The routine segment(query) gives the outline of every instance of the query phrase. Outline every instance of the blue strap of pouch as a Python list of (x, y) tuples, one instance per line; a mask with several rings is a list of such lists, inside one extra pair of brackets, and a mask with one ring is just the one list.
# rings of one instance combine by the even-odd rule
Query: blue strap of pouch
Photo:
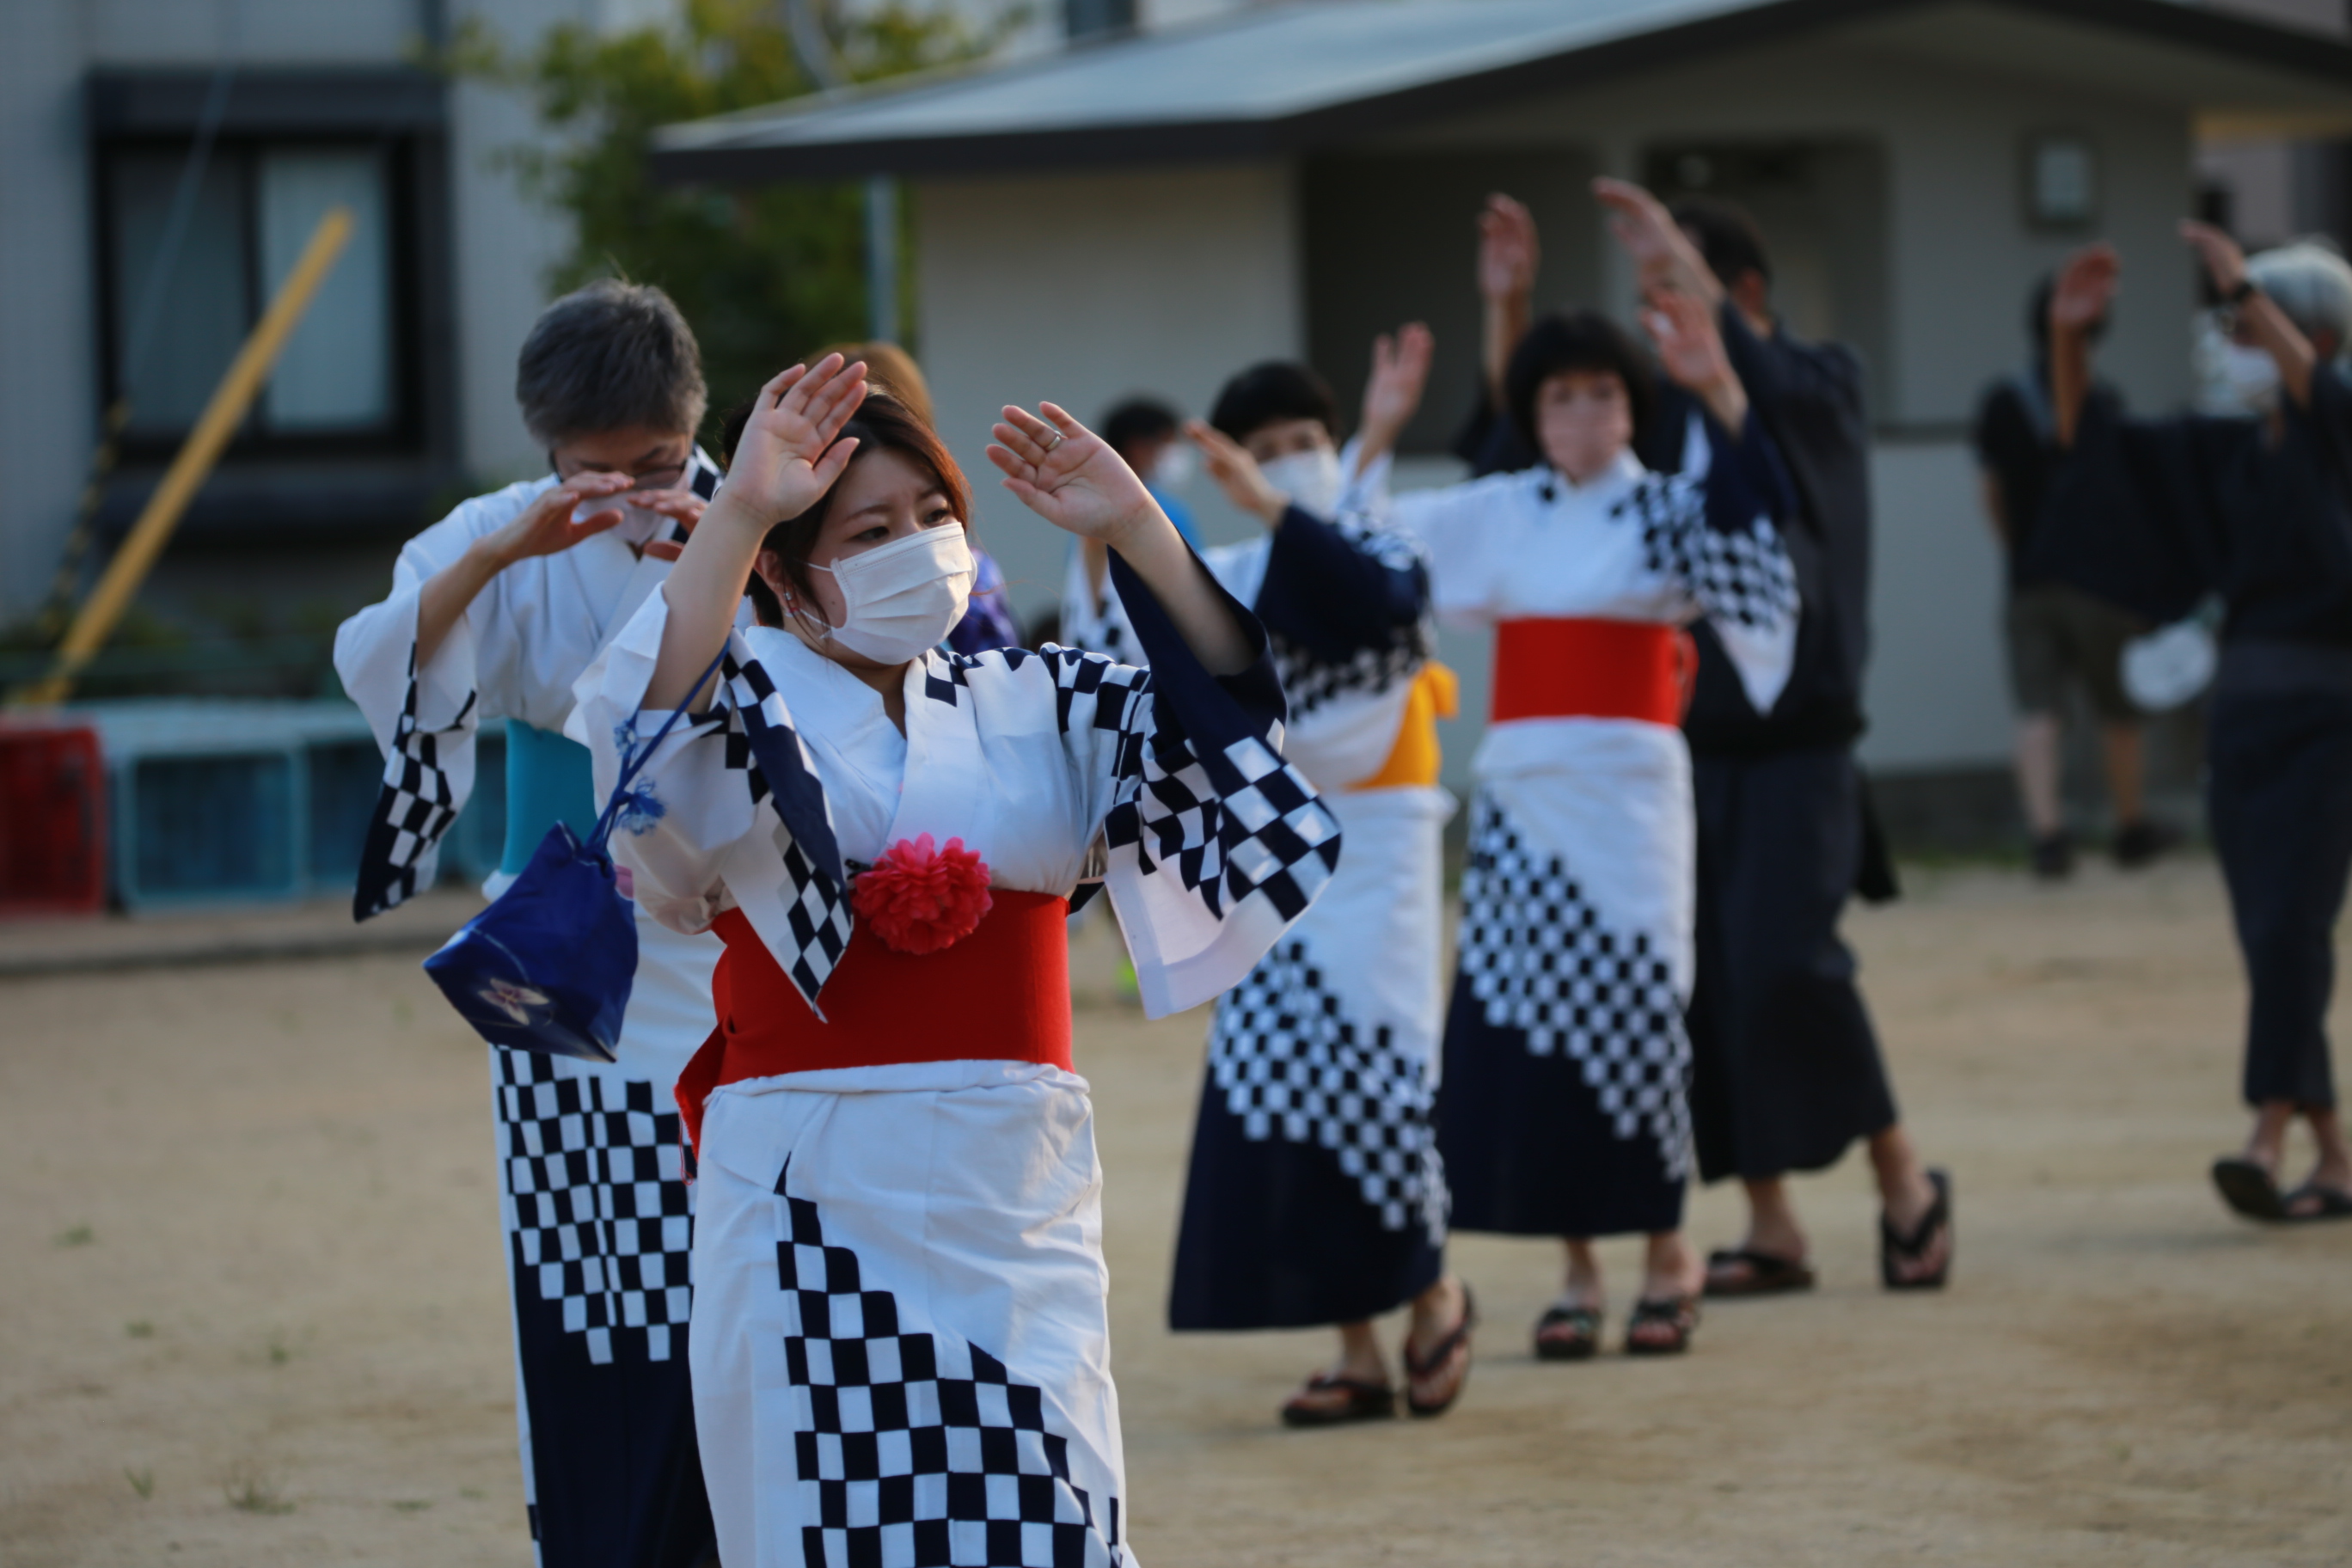
[(607, 841), (634, 780), (726, 658), (725, 646), (646, 745), (630, 748), (614, 790), (584, 845), (562, 820), (551, 826), (530, 858), (506, 890), (425, 962), (424, 968), (459, 1013), (490, 1045), (607, 1063), (614, 1061), (639, 951), (633, 908), (619, 888)]

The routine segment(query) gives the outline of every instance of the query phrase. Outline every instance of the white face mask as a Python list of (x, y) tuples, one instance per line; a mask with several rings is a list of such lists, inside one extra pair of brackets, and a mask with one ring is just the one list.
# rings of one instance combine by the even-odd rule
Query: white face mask
[(1266, 481), (1309, 515), (1327, 520), (1335, 517), (1344, 486), (1338, 454), (1327, 446), (1292, 453), (1262, 464), (1261, 471)]
[(2276, 405), (2281, 382), (2276, 362), (2266, 351), (2237, 342), (2209, 321), (2200, 332), (2193, 358), (2199, 384), (2195, 401), (2199, 412), (2216, 416), (2259, 416), (2269, 413)]
[(838, 559), (831, 568), (810, 563), (811, 569), (830, 572), (841, 590), (846, 608), (842, 624), (823, 633), (854, 652), (883, 664), (907, 663), (940, 643), (964, 616), (976, 569), (962, 525), (947, 523), (927, 528), (865, 552)]
[(1195, 452), (1190, 445), (1173, 442), (1165, 448), (1153, 466), (1148, 480), (1153, 488), (1165, 490), (1180, 489), (1190, 481), (1195, 471)]

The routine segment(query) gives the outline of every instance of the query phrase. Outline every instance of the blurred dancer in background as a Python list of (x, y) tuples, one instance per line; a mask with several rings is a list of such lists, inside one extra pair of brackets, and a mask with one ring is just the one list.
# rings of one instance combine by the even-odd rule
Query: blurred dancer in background
[[(2174, 845), (2177, 835), (2147, 820), (2143, 808), (2144, 721), (2124, 689), (2121, 667), (2125, 647), (2149, 628), (2137, 616), (2077, 587), (2067, 544), (2077, 533), (2058, 522), (2041, 526), (2051, 469), (2059, 459), (2048, 379), (2048, 310), (2052, 284), (2045, 277), (2028, 300), (2031, 354), (2025, 367), (1993, 383), (1980, 401), (1974, 436), (1985, 509), (2005, 556), (2007, 586), (2003, 626), (2017, 720), (2014, 766), (2037, 876), (2062, 879), (2074, 868), (2074, 845), (2063, 817), (2061, 744), (2069, 689), (2079, 682), (2098, 722), (2102, 755), (2116, 824), (2112, 854), (2123, 867), (2143, 866)], [(2085, 394), (2119, 417), (2123, 405), (2115, 388), (2099, 382)]]
[(1192, 427), (1211, 474), (1235, 508), (1265, 525), (1261, 538), (1204, 552), (1209, 570), (1265, 622), (1289, 704), (1285, 754), (1315, 784), (1347, 835), (1347, 855), (1316, 903), (1215, 1009), (1170, 1298), (1170, 1325), (1180, 1331), (1338, 1325), (1341, 1352), (1283, 1405), (1287, 1425), (1320, 1426), (1393, 1415), (1398, 1398), (1371, 1318), (1410, 1302), (1412, 1321), (1402, 1352), (1407, 1409), (1429, 1416), (1449, 1408), (1467, 1379), (1473, 1312), (1467, 1290), (1444, 1272), (1445, 1186), (1431, 1131), (1442, 1008), (1441, 833), (1454, 803), (1440, 786), (1436, 720), (1454, 711), (1452, 674), (1432, 661), (1427, 567), (1417, 549), (1369, 517), (1339, 517), (1344, 479), (1362, 449), (1386, 453), (1418, 404), (1433, 342), (1417, 324), (1378, 342), (1357, 446), (1340, 451), (1328, 388), (1304, 366), (1275, 362), (1242, 372), (1221, 391), (1209, 425)]
[(1730, 363), (1793, 480), (1796, 511), (1782, 529), (1804, 607), (1787, 686), (1761, 700), (1721, 645), (1720, 622), (1694, 628), (1700, 650), (1696, 689), (1684, 726), (1694, 755), (1698, 829), (1697, 982), (1689, 1014), (1694, 1061), (1693, 1121), (1702, 1180), (1741, 1179), (1749, 1206), (1748, 1237), (1708, 1259), (1707, 1293), (1729, 1297), (1811, 1288), (1808, 1243), (1787, 1190), (1787, 1173), (1827, 1168), (1858, 1138), (1866, 1143), (1881, 1200), (1879, 1269), (1888, 1289), (1941, 1287), (1948, 1276), (1953, 1247), (1949, 1178), (1925, 1167), (1901, 1122), (1839, 920), (1850, 893), (1892, 898), (1893, 874), (1852, 751), (1862, 731), (1871, 536), (1869, 441), (1858, 361), (1843, 346), (1799, 342), (1771, 311), (1769, 259), (1754, 222), (1728, 204), (1692, 199), (1670, 211), (1638, 186), (1604, 178), (1594, 189), (1643, 279), (1711, 301)]
[(1457, 1229), (1563, 1237), (1567, 1253), (1564, 1291), (1535, 1328), (1539, 1357), (1580, 1360), (1598, 1349), (1605, 1292), (1591, 1238), (1631, 1232), (1647, 1236), (1645, 1268), (1624, 1340), (1630, 1353), (1675, 1353), (1691, 1344), (1703, 1272), (1680, 1229), (1690, 1150), (1685, 1006), (1693, 979), (1693, 827), (1689, 752), (1678, 728), (1689, 668), (1685, 624), (1708, 616), (1748, 700), (1768, 708), (1788, 679), (1798, 635), (1796, 587), (1779, 522), (1791, 511), (1784, 473), (1728, 361), (1709, 305), (1661, 286), (1650, 297), (1647, 316), (1670, 376), (1692, 396), (1682, 476), (1654, 474), (1634, 455), (1656, 407), (1651, 359), (1626, 332), (1592, 310), (1538, 321), (1513, 349), (1502, 386), (1518, 437), (1544, 456), (1538, 467), (1393, 499), (1395, 523), (1427, 548), (1438, 615), (1496, 630), (1490, 728), (1478, 753), (1458, 966), (1445, 1033), (1438, 1129)]
[[(2092, 395), (2092, 346), (2115, 293), (2122, 263), (2104, 244), (2077, 252), (2063, 268), (2050, 309), (2050, 376), (2057, 445), (2068, 455), (2053, 479), (2051, 515), (2103, 533), (2084, 542), (2086, 558), (2106, 563), (2111, 596), (2160, 622), (2177, 618), (2209, 592), (2226, 605), (2209, 737), (2208, 806), (2251, 990), (2242, 1090), (2255, 1117), (2243, 1153), (2216, 1161), (2211, 1176), (2234, 1212), (2268, 1223), (2352, 1217), (2352, 1159), (2337, 1109), (2326, 1021), (2334, 984), (2334, 933), (2352, 869), (2352, 388), (2343, 358), (2352, 336), (2352, 267), (2324, 244), (2306, 241), (2247, 258), (2225, 233), (2191, 222), (2181, 227), (2207, 275), (2216, 304), (2204, 324), (2235, 414), (2128, 421)], [(2317, 1161), (2299, 1185), (2282, 1191), (2286, 1136), (2298, 1118), (2310, 1125)]]

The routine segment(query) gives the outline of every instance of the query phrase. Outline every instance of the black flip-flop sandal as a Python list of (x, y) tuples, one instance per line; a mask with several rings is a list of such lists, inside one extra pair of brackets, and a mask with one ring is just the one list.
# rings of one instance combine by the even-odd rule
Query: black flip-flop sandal
[(1319, 1372), (1307, 1379), (1301, 1394), (1337, 1390), (1346, 1394), (1345, 1403), (1330, 1405), (1299, 1404), (1299, 1394), (1285, 1404), (1280, 1412), (1284, 1425), (1294, 1427), (1318, 1427), (1394, 1417), (1396, 1407), (1396, 1392), (1390, 1385)]
[[(1591, 1359), (1597, 1353), (1602, 1321), (1601, 1311), (1592, 1307), (1555, 1305), (1548, 1309), (1535, 1325), (1533, 1345), (1537, 1359), (1549, 1361), (1580, 1361)], [(1568, 1331), (1547, 1334), (1547, 1331), (1564, 1329)]]
[(2290, 1216), (2272, 1172), (2257, 1162), (2239, 1155), (2217, 1159), (2210, 1169), (2213, 1184), (2227, 1205), (2239, 1215), (2264, 1223), (2285, 1222)]
[[(1626, 1354), (1657, 1356), (1687, 1352), (1700, 1318), (1699, 1299), (1695, 1295), (1685, 1294), (1665, 1299), (1637, 1300), (1628, 1321), (1624, 1349)], [(1635, 1338), (1636, 1330), (1664, 1324), (1672, 1330), (1671, 1337), (1645, 1341)]]
[[(1407, 1374), (1405, 1402), (1409, 1414), (1416, 1417), (1432, 1417), (1444, 1413), (1459, 1397), (1468, 1380), (1470, 1337), (1477, 1321), (1474, 1297), (1467, 1284), (1463, 1286), (1462, 1317), (1452, 1331), (1423, 1358), (1414, 1355), (1409, 1336), (1401, 1356)], [(1444, 1400), (1423, 1402), (1412, 1391), (1412, 1381), (1431, 1375), (1445, 1365), (1458, 1348), (1465, 1354), (1462, 1373)]]
[[(1709, 1254), (1703, 1294), (1711, 1299), (1760, 1296), (1811, 1290), (1817, 1284), (1814, 1270), (1803, 1258), (1793, 1260), (1746, 1247), (1717, 1249)], [(1731, 1275), (1732, 1269), (1745, 1269), (1745, 1275)]]
[(1936, 1192), (1935, 1200), (1908, 1234), (1900, 1233), (1883, 1212), (1880, 1217), (1880, 1258), (1883, 1286), (1889, 1290), (1922, 1290), (1941, 1289), (1947, 1282), (1956, 1251), (1956, 1235), (1948, 1241), (1943, 1264), (1931, 1274), (1906, 1277), (1898, 1272), (1897, 1262), (1916, 1260), (1927, 1255), (1938, 1231), (1948, 1229), (1952, 1224), (1951, 1182), (1947, 1172), (1931, 1168), (1927, 1173)]
[[(2291, 1224), (2312, 1223), (2352, 1218), (2352, 1193), (2310, 1182), (2283, 1196), (2281, 1220)], [(2318, 1207), (2305, 1212), (2296, 1212), (2294, 1205), (2306, 1197), (2318, 1199)]]

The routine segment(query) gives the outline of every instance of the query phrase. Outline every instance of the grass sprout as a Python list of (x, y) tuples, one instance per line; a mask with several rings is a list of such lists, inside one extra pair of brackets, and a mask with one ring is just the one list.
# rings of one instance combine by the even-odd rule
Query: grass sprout
[(143, 1500), (152, 1497), (154, 1486), (154, 1478), (152, 1468), (144, 1467), (135, 1468), (125, 1467), (122, 1473), (135, 1493)]
[(282, 1497), (274, 1481), (258, 1466), (242, 1465), (232, 1469), (223, 1482), (224, 1497), (230, 1506), (237, 1510), (260, 1515), (279, 1515), (293, 1512), (295, 1505)]
[(55, 1245), (61, 1247), (69, 1247), (91, 1245), (96, 1239), (94, 1230), (89, 1225), (85, 1224), (76, 1226), (57, 1233), (53, 1239)]

